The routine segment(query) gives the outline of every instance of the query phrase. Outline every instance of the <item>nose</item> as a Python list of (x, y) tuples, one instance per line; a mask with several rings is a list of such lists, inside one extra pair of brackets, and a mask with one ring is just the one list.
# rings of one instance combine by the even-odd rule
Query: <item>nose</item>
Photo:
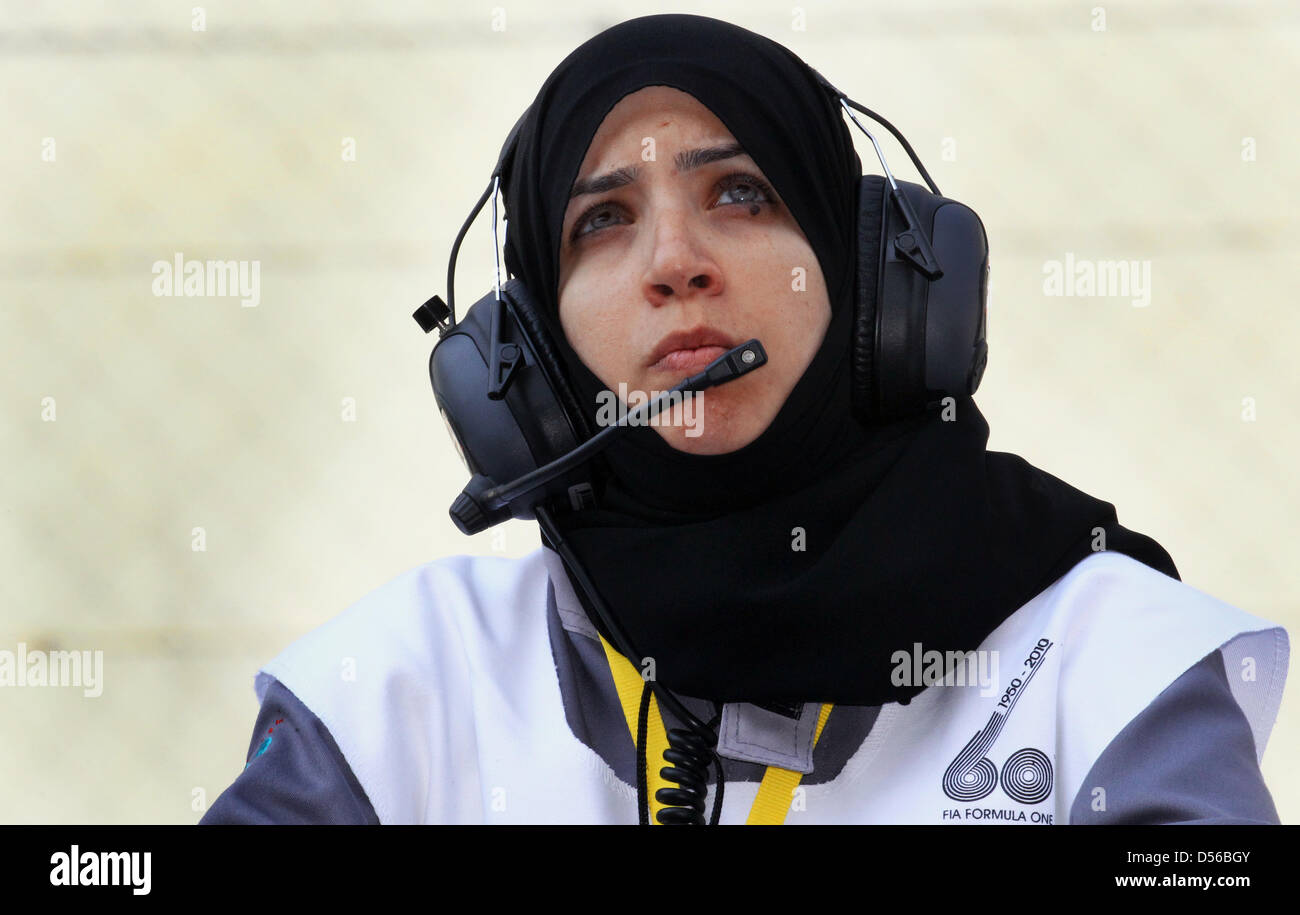
[(679, 207), (663, 208), (654, 218), (653, 230), (650, 234), (652, 249), (643, 284), (643, 292), (647, 301), (656, 306), (672, 302), (675, 296), (685, 300), (692, 295), (691, 290), (700, 288), (702, 296), (716, 296), (722, 294), (724, 283), (721, 268), (710, 254), (689, 214)]

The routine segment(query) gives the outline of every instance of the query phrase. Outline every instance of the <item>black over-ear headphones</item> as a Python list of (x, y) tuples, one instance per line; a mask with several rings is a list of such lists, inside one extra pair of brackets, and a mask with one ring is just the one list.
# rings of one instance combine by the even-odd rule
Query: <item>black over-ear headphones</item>
[[(451, 509), (452, 519), (463, 532), (471, 535), (509, 518), (534, 519), (536, 506), (556, 500), (577, 510), (594, 504), (593, 472), (588, 461), (561, 461), (596, 433), (579, 403), (530, 292), (518, 277), (501, 284), (495, 198), (502, 175), (516, 148), (522, 116), (506, 140), (489, 184), (456, 237), (448, 268), (447, 305), (435, 294), (413, 314), (426, 333), (437, 327), (440, 339), (431, 353), (429, 371), (438, 407), (473, 478)], [(850, 99), (813, 71), (874, 146), (886, 176), (863, 175), (857, 189), (857, 255), (852, 350), (852, 381), (854, 417), (866, 425), (919, 414), (949, 396), (971, 395), (977, 390), (986, 364), (988, 246), (983, 224), (973, 209), (941, 195), (907, 140), (887, 121)], [(455, 319), (454, 273), (459, 244), (491, 194), (495, 253), (497, 257), (497, 287), (475, 302), (461, 321)], [(850, 106), (882, 124), (898, 139), (929, 187), (894, 179), (874, 138), (853, 114)]]

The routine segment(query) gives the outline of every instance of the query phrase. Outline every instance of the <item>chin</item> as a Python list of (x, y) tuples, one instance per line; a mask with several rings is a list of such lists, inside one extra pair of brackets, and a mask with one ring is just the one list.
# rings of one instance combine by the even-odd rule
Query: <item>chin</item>
[(682, 452), (700, 455), (726, 454), (743, 448), (759, 437), (775, 417), (779, 404), (772, 403), (770, 398), (759, 396), (765, 392), (743, 389), (747, 379), (740, 379), (727, 388), (711, 389), (697, 393), (694, 403), (689, 407), (684, 403), (664, 412), (667, 421), (654, 429), (671, 447)]
[(700, 423), (694, 429), (687, 426), (658, 426), (655, 431), (673, 448), (683, 452), (700, 455), (723, 454), (738, 450), (756, 439), (761, 430), (745, 430), (736, 428), (724, 422), (716, 422), (712, 428), (706, 423)]

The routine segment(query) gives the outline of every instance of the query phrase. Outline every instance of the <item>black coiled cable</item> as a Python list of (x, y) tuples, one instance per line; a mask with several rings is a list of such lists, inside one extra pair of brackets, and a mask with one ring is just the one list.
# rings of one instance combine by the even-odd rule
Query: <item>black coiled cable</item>
[[(665, 805), (655, 816), (661, 825), (704, 825), (704, 809), (707, 796), (707, 768), (710, 762), (714, 764), (718, 783), (709, 825), (716, 825), (719, 819), (725, 783), (720, 760), (715, 750), (717, 742), (716, 728), (721, 716), (719, 712), (704, 730), (676, 728), (668, 729), (666, 734), (669, 746), (664, 752), (664, 760), (672, 765), (661, 768), (660, 776), (679, 785), (675, 788), (660, 788), (654, 798)], [(642, 694), (638, 719), (637, 751), (638, 805), (641, 825), (649, 825), (647, 762), (645, 755), (649, 702), (652, 691), (651, 682), (647, 681)]]
[[(672, 729), (667, 732), (669, 747), (664, 753), (664, 760), (672, 764), (659, 770), (662, 777), (678, 784), (679, 788), (663, 788), (656, 792), (656, 800), (668, 805), (657, 814), (658, 822), (665, 825), (702, 825), (704, 804), (707, 793), (706, 771), (709, 761), (713, 761), (717, 778), (717, 788), (709, 825), (717, 825), (720, 817), (725, 781), (722, 766), (715, 749), (717, 741), (716, 729), (721, 718), (720, 709), (707, 725), (696, 717), (664, 687), (653, 680), (646, 680), (641, 699), (636, 746), (638, 759), (637, 771), (639, 818), (640, 825), (649, 825), (649, 811), (645, 753), (649, 700), (651, 691), (687, 724), (687, 729)], [(614, 647), (629, 658), (640, 657), (622, 630), (613, 619), (591, 580), (567, 542), (547, 507), (541, 502), (534, 506), (534, 514), (549, 546), (560, 555), (579, 589), (587, 595), (595, 611), (613, 636)]]

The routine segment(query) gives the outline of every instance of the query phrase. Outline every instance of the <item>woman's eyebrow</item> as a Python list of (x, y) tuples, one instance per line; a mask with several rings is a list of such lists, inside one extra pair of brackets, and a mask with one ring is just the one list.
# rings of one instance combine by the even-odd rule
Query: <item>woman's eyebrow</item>
[[(602, 193), (635, 182), (639, 175), (639, 169), (634, 166), (625, 166), (596, 177), (585, 179), (580, 179), (574, 183), (570, 196), (571, 201), (579, 196)], [(674, 159), (676, 167), (679, 171), (688, 171), (709, 163), (747, 154), (738, 142), (678, 152)]]

